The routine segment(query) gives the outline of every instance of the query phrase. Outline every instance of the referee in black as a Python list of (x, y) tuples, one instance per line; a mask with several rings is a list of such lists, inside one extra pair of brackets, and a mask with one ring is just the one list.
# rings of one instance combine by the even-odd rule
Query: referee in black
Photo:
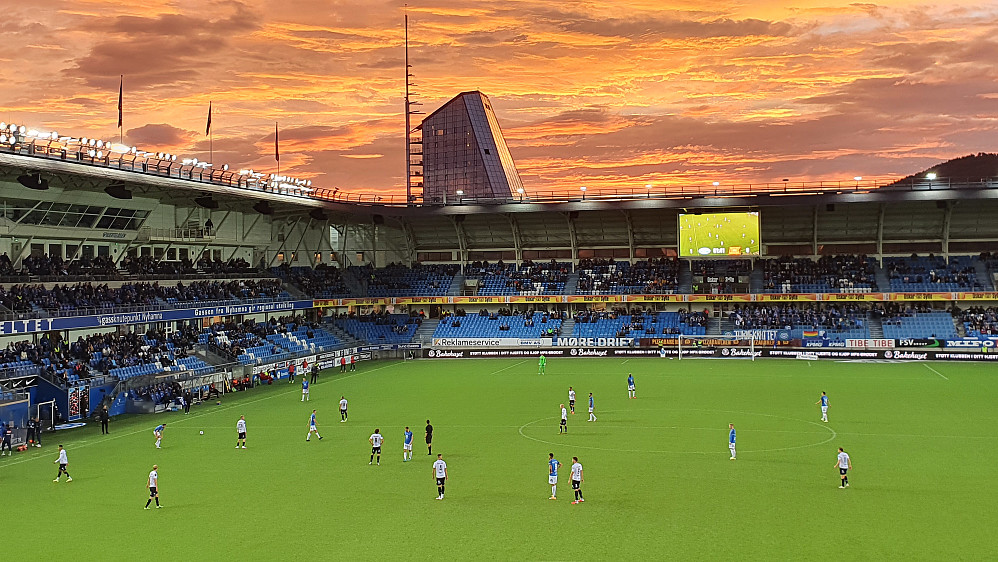
[(432, 455), (432, 437), (433, 427), (430, 423), (430, 420), (427, 419), (426, 422), (427, 424), (425, 429), (426, 433), (425, 439), (428, 449), (428, 455)]
[(109, 434), (109, 412), (106, 405), (101, 408), (98, 415), (101, 423), (101, 428), (102, 434)]

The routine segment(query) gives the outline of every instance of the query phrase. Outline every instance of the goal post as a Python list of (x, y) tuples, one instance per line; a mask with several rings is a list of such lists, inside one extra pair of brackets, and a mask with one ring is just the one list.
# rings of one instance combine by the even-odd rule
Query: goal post
[(698, 357), (716, 357), (755, 360), (756, 356), (755, 337), (751, 335), (679, 335), (677, 356), (681, 361), (685, 354), (687, 358)]

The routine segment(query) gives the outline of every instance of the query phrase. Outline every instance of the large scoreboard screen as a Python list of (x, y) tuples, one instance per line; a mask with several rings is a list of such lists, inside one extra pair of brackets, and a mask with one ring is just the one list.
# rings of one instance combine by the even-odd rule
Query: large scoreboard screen
[(681, 257), (698, 258), (722, 258), (760, 255), (761, 244), (760, 237), (760, 222), (758, 210), (749, 212), (737, 212), (686, 214), (679, 214), (679, 253)]

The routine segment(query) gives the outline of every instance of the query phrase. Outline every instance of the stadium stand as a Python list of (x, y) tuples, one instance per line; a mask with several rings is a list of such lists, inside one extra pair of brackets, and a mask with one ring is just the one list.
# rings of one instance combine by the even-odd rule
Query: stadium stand
[(484, 261), (478, 261), (465, 265), (465, 279), (478, 279), (478, 295), (486, 296), (521, 295), (563, 294), (567, 280), (572, 269), (570, 263), (564, 263), (553, 260), (546, 263), (537, 263), (525, 259), (518, 268), (513, 264), (506, 264), (501, 260), (495, 263)]
[(584, 295), (635, 294), (669, 294), (677, 292), (680, 261), (674, 258), (660, 258), (634, 262), (633, 266), (629, 262), (599, 259), (580, 259), (578, 268), (579, 274), (578, 293)]
[(382, 268), (374, 268), (370, 266), (350, 266), (349, 271), (367, 283), (367, 296), (374, 297), (397, 296), (440, 296), (447, 295), (454, 277), (461, 269), (457, 264), (448, 264), (426, 265), (417, 263), (411, 268), (396, 262)]
[(853, 304), (806, 305), (804, 306), (792, 304), (768, 305), (736, 305), (728, 315), (735, 330), (789, 330), (792, 339), (804, 339), (814, 337), (823, 337), (830, 340), (843, 341), (847, 339), (870, 339), (870, 333), (867, 319), (869, 310), (865, 306)]
[(422, 321), (418, 315), (408, 314), (394, 314), (380, 313), (367, 315), (345, 314), (341, 315), (333, 320), (334, 324), (358, 340), (373, 344), (386, 344), (409, 343)]
[(611, 311), (579, 311), (574, 316), (575, 323), (572, 336), (581, 337), (639, 337), (668, 334), (701, 335), (706, 333), (707, 316), (699, 312), (647, 312), (633, 311), (629, 314), (623, 308)]
[(243, 364), (259, 364), (287, 359), (292, 356), (335, 348), (341, 344), (339, 339), (322, 329), (319, 325), (300, 316), (287, 316), (279, 318), (271, 318), (269, 322), (258, 322), (247, 320), (240, 323), (233, 322), (217, 323), (203, 330), (197, 337), (198, 343), (208, 345), (211, 350), (224, 357), (236, 360)]
[(110, 311), (133, 306), (164, 307), (188, 304), (257, 302), (261, 300), (286, 299), (291, 296), (283, 289), (280, 280), (261, 280), (215, 281), (197, 281), (186, 284), (179, 282), (173, 286), (145, 283), (125, 284), (116, 288), (103, 284), (83, 283), (55, 285), (48, 289), (45, 285), (14, 285), (7, 289), (0, 286), (0, 304), (13, 312), (44, 316), (72, 315), (74, 311), (86, 309), (105, 309)]
[(877, 290), (875, 260), (863, 255), (838, 255), (836, 256), (823, 256), (816, 261), (809, 258), (782, 257), (778, 259), (762, 260), (763, 274), (763, 293), (863, 293)]
[(321, 299), (347, 298), (350, 294), (339, 268), (324, 264), (320, 264), (313, 269), (307, 266), (301, 267), (292, 267), (285, 264), (272, 269), (273, 273), (282, 279), (301, 289), (309, 297)]
[(927, 305), (906, 306), (902, 307), (893, 303), (889, 303), (882, 307), (882, 320), (883, 330), (885, 338), (927, 338), (956, 339), (960, 337), (954, 323), (954, 317), (951, 312), (935, 310)]
[(890, 291), (895, 292), (934, 292), (982, 289), (983, 285), (977, 282), (975, 258), (970, 256), (951, 256), (948, 264), (945, 258), (930, 255), (922, 257), (915, 255), (905, 258), (884, 258), (884, 267), (890, 280)]
[(435, 338), (527, 338), (550, 337), (560, 335), (562, 320), (561, 315), (534, 311), (517, 314), (505, 308), (491, 313), (483, 310), (473, 315), (453, 315), (440, 322), (433, 334)]
[(966, 336), (976, 338), (988, 338), (998, 336), (998, 310), (994, 307), (972, 307), (959, 313), (959, 320), (964, 327)]

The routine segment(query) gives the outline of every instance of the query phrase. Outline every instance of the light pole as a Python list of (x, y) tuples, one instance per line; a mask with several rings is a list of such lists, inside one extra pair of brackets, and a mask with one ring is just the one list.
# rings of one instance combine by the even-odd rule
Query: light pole
[(582, 198), (583, 202), (586, 198), (586, 194), (587, 188), (586, 186), (582, 186), (581, 185), (580, 190), (582, 193)]

